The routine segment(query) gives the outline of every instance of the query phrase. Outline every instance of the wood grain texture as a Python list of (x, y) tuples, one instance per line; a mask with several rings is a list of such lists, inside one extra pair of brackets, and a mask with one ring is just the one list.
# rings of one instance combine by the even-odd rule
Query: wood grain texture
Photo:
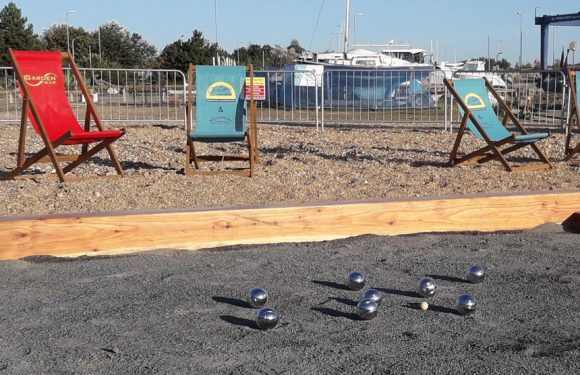
[(580, 209), (580, 192), (561, 192), (490, 196), (468, 196), (462, 197), (383, 201), (239, 209), (142, 212), (102, 214), (68, 215), (19, 218), (1, 218), (0, 223), (0, 259), (14, 259), (35, 255), (67, 256), (117, 254), (162, 248), (197, 249), (229, 245), (330, 240), (364, 234), (391, 235), (431, 232), (525, 230), (547, 223), (561, 223)]

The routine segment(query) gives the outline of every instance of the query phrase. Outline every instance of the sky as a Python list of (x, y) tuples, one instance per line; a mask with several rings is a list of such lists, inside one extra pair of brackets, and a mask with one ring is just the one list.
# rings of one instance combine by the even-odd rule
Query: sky
[[(114, 20), (134, 32), (138, 33), (161, 50), (164, 46), (181, 38), (187, 39), (195, 28), (213, 43), (216, 39), (221, 47), (230, 52), (249, 43), (287, 46), (292, 39), (297, 39), (302, 46), (316, 52), (335, 48), (345, 16), (345, 0), (166, 0), (13, 0), (34, 27), (36, 34), (55, 24), (65, 24), (68, 15), (69, 25), (93, 31), (101, 24)], [(494, 58), (498, 56), (514, 63), (519, 59), (521, 21), (524, 64), (540, 57), (540, 27), (534, 25), (534, 15), (550, 15), (580, 12), (580, 0), (493, 0), (476, 1), (452, 0), (351, 0), (350, 40), (358, 43), (381, 44), (391, 40), (410, 43), (415, 47), (432, 51), (439, 61), (454, 61), (489, 55)], [(580, 43), (580, 27), (560, 27), (550, 29), (549, 61), (560, 57), (562, 48), (574, 41)], [(8, 0), (0, 0), (1, 8), (7, 4)], [(580, 49), (575, 57), (580, 61)]]

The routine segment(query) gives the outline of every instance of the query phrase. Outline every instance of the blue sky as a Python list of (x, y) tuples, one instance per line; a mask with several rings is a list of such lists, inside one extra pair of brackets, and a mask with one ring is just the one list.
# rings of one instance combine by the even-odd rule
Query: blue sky
[[(214, 5), (217, 1), (217, 17), (218, 39), (221, 46), (231, 52), (236, 48), (251, 43), (287, 46), (292, 39), (296, 39), (305, 47), (318, 52), (336, 46), (336, 38), (345, 16), (345, 0), (325, 0), (316, 32), (315, 25), (323, 0), (246, 0), (166, 0), (162, 1), (144, 0), (13, 0), (34, 27), (37, 33), (54, 24), (65, 23), (67, 9), (76, 11), (68, 16), (70, 25), (94, 31), (99, 24), (115, 20), (133, 32), (137, 32), (160, 49), (184, 35), (189, 37), (193, 29), (201, 30), (208, 40), (215, 41)], [(537, 7), (537, 15), (572, 13), (580, 12), (580, 0), (492, 0), (476, 1), (454, 0), (351, 0), (351, 40), (353, 36), (353, 14), (363, 14), (356, 17), (356, 40), (360, 43), (383, 43), (389, 40), (408, 42), (419, 48), (438, 50), (439, 60), (454, 60), (487, 55), (489, 38), (491, 56), (495, 57), (498, 52), (503, 52), (502, 56), (514, 63), (518, 60), (519, 48), (520, 17), (515, 13), (522, 12), (523, 36), (523, 61), (530, 62), (539, 57), (539, 26), (534, 26), (534, 13)], [(560, 27), (551, 29), (550, 43), (554, 40), (556, 58), (560, 57), (562, 46), (568, 46), (571, 41), (580, 42), (580, 27)], [(2, 7), (9, 1), (0, 0)], [(550, 62), (553, 53), (551, 48), (549, 52)]]

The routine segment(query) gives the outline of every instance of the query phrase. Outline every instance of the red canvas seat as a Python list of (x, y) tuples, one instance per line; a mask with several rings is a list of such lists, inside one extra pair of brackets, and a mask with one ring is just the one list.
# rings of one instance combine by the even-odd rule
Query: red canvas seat
[[(22, 117), (19, 152), (18, 157), (18, 167), (7, 175), (4, 179), (10, 179), (18, 176), (27, 168), (36, 162), (51, 160), (55, 166), (56, 173), (62, 182), (65, 174), (101, 150), (106, 148), (110, 155), (117, 173), (122, 176), (123, 171), (110, 144), (125, 134), (125, 130), (104, 130), (100, 120), (96, 112), (87, 88), (74, 62), (68, 53), (36, 51), (10, 51), (10, 57), (15, 70), (23, 100), (23, 110), (27, 115)], [(69, 63), (72, 72), (78, 86), (84, 97), (87, 104), (84, 128), (80, 125), (69, 103), (65, 86), (65, 75), (63, 69), (63, 60)], [(24, 146), (27, 118), (45, 143), (45, 148), (24, 161)], [(83, 145), (81, 154), (74, 158), (69, 155), (62, 157), (56, 154), (54, 149), (62, 145)], [(63, 169), (58, 165), (58, 160), (72, 162)], [(96, 131), (90, 131), (91, 118), (96, 126)], [(87, 144), (98, 143), (90, 149)]]

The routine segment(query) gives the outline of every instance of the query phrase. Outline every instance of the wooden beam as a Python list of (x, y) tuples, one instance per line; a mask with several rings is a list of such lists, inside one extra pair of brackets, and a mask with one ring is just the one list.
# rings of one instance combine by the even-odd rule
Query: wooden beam
[(16, 259), (27, 256), (40, 255), (67, 256), (115, 254), (162, 248), (197, 249), (229, 245), (329, 240), (365, 234), (394, 235), (427, 232), (526, 230), (546, 223), (561, 223), (580, 209), (580, 192), (514, 194), (491, 196), (467, 196), (447, 198), (423, 198), (408, 200), (389, 200), (332, 204), (203, 210), (187, 210), (46, 216), (15, 218), (5, 217), (0, 219), (0, 259)]

